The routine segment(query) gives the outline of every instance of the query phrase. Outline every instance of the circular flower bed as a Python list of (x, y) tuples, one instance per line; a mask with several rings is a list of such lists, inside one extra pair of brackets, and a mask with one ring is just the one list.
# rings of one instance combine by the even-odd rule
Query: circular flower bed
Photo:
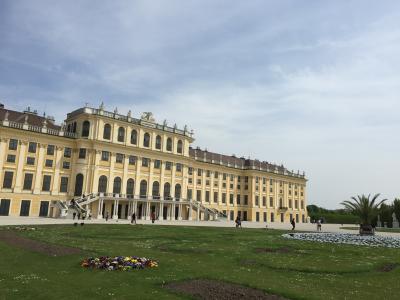
[(334, 243), (347, 244), (369, 246), (379, 247), (400, 248), (400, 238), (395, 237), (379, 236), (362, 236), (354, 234), (338, 233), (290, 233), (281, 235), (286, 238), (291, 239), (310, 241), (319, 242)]
[(142, 257), (143, 258), (132, 256), (122, 256), (112, 257), (105, 256), (97, 258), (92, 257), (84, 259), (81, 263), (81, 266), (85, 268), (98, 269), (113, 271), (117, 270), (126, 271), (137, 269), (151, 268), (158, 267), (158, 263), (156, 261)]

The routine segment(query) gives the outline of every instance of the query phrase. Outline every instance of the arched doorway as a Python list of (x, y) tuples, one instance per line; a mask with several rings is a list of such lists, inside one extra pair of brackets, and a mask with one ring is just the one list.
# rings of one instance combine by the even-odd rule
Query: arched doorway
[(159, 199), (160, 197), (160, 186), (158, 181), (154, 181), (153, 183), (152, 192), (153, 199)]
[(101, 193), (106, 193), (107, 191), (107, 177), (104, 175), (103, 175), (99, 177), (98, 192)]
[(116, 194), (120, 194), (121, 192), (121, 179), (120, 177), (116, 177), (114, 180), (113, 188), (113, 192), (114, 196)]
[(147, 182), (146, 180), (142, 180), (140, 184), (140, 198), (144, 198), (143, 199), (147, 198)]
[(171, 198), (170, 185), (168, 182), (164, 184), (164, 194), (163, 196), (165, 200), (170, 200)]
[(84, 178), (83, 174), (80, 173), (76, 175), (75, 186), (74, 196), (81, 196), (83, 191), (83, 182)]
[(134, 181), (131, 177), (130, 179), (128, 179), (127, 183), (126, 192), (127, 198), (134, 198)]

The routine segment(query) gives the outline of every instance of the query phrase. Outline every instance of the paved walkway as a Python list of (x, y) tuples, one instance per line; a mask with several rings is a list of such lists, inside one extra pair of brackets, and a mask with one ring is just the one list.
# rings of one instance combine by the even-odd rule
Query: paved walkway
[[(79, 221), (78, 220), (66, 219), (42, 218), (36, 217), (9, 217), (0, 216), (0, 226), (9, 225), (43, 225), (66, 224), (72, 224)], [(154, 225), (194, 226), (225, 227), (234, 227), (235, 225), (233, 221), (171, 221), (162, 220), (164, 221), (156, 221)], [(267, 228), (272, 229), (291, 230), (291, 225), (284, 223), (242, 222), (242, 228)], [(339, 228), (341, 227), (353, 227), (358, 228), (353, 225), (339, 224), (322, 224), (322, 232), (337, 232), (358, 234), (358, 231), (352, 230), (345, 230)], [(109, 219), (107, 222), (104, 220), (93, 219), (83, 221), (87, 224), (130, 224), (130, 221), (124, 219), (116, 220)], [(313, 232), (316, 231), (316, 224), (306, 223), (296, 224), (296, 230)], [(390, 232), (376, 232), (376, 234), (386, 236), (393, 236), (400, 237), (400, 233)], [(151, 221), (138, 220), (137, 224), (152, 224)]]

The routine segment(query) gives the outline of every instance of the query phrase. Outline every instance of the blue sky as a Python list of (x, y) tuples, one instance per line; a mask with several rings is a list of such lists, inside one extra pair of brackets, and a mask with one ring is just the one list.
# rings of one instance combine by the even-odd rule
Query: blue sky
[(380, 193), (389, 200), (400, 196), (400, 1), (394, 1), (182, 1), (34, 1), (2, 0), (0, 4), (0, 101), (12, 109), (23, 109), (30, 106), (54, 116), (61, 123), (67, 112), (82, 106), (86, 102), (97, 107), (102, 100), (111, 111), (116, 107), (123, 113), (130, 109), (137, 116), (144, 111), (152, 111), (159, 123), (165, 119), (182, 127), (186, 124), (195, 131), (196, 145), (218, 152), (261, 159), (285, 165), (289, 169), (305, 171), (309, 179), (308, 202), (331, 208), (339, 207), (340, 202), (360, 193)]

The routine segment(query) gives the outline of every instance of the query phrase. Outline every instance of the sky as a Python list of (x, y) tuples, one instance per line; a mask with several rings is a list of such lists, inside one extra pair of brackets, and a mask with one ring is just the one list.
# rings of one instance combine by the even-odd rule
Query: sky
[(181, 128), (186, 124), (194, 130), (196, 140), (193, 145), (215, 152), (259, 159), (278, 164), (283, 164), (290, 170), (306, 171), (308, 203), (330, 208), (340, 208), (340, 202), (359, 194), (381, 193), (382, 197), (392, 200), (400, 194), (400, 1), (323, 1), (317, 0), (221, 1), (215, 0), (83, 1), (1, 0), (0, 5), (0, 102), (10, 109), (23, 110), (28, 106), (54, 116), (60, 124), (65, 118), (66, 113), (85, 105), (97, 107), (103, 102), (108, 110), (126, 113), (130, 110), (137, 118), (143, 111), (151, 111), (160, 124), (165, 119)]

